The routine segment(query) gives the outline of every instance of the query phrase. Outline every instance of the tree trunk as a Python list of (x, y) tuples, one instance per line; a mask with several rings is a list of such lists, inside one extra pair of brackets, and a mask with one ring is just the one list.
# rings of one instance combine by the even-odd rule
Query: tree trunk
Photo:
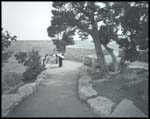
[(97, 56), (98, 63), (105, 76), (109, 75), (109, 71), (105, 61), (105, 59), (101, 45), (101, 43), (99, 39), (98, 30), (96, 29), (94, 29), (92, 34), (91, 34), (95, 45), (95, 49)]
[(116, 72), (117, 72), (119, 67), (117, 66), (119, 66), (118, 63), (117, 59), (113, 52), (113, 49), (110, 48), (105, 45), (103, 45), (110, 55), (112, 59), (113, 67), (113, 71)]

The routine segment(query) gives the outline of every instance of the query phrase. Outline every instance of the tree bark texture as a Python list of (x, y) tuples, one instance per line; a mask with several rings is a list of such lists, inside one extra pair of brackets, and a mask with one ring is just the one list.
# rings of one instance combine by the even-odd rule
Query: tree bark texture
[(113, 49), (112, 49), (105, 45), (103, 45), (107, 51), (110, 55), (112, 59), (113, 67), (114, 72), (117, 72), (119, 67), (118, 66), (118, 62), (116, 57), (114, 53), (113, 54)]
[(95, 49), (97, 56), (98, 63), (101, 69), (105, 75), (109, 75), (109, 71), (105, 61), (105, 59), (101, 45), (101, 43), (99, 39), (98, 29), (97, 31), (97, 29), (93, 29), (93, 33), (90, 35), (92, 35), (95, 47)]

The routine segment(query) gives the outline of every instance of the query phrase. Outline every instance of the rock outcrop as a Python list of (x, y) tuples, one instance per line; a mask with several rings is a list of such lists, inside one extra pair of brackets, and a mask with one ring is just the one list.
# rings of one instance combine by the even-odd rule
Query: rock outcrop
[(92, 88), (92, 84), (90, 83), (91, 79), (88, 75), (82, 75), (80, 79), (79, 80), (79, 84), (78, 89), (79, 97), (84, 100), (86, 100), (92, 97), (97, 96), (97, 92)]

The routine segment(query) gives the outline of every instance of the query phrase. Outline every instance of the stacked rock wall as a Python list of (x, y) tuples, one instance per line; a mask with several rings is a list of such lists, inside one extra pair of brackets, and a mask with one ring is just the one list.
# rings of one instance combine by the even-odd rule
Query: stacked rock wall
[(65, 59), (68, 60), (72, 60), (84, 62), (86, 56), (88, 55), (95, 54), (95, 49), (85, 48), (80, 48), (68, 47), (66, 48)]

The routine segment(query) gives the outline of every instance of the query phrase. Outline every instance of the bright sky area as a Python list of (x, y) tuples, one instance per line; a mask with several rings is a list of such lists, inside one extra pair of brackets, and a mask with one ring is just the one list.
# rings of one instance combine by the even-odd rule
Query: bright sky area
[(50, 40), (47, 33), (47, 28), (50, 24), (50, 22), (52, 14), (51, 15), (52, 2), (2, 2), (2, 28), (3, 26), (4, 30), (8, 30), (12, 35), (16, 35), (18, 40)]
[[(4, 30), (7, 30), (11, 33), (9, 34), (15, 35), (18, 37), (17, 40), (51, 40), (50, 36), (49, 38), (47, 32), (47, 27), (50, 26), (51, 17), (52, 15), (51, 11), (52, 7), (52, 2), (2, 2), (2, 26)], [(77, 32), (74, 37), (74, 40), (80, 40), (79, 35), (78, 37)], [(90, 38), (89, 36), (89, 40), (92, 40), (91, 36)]]

